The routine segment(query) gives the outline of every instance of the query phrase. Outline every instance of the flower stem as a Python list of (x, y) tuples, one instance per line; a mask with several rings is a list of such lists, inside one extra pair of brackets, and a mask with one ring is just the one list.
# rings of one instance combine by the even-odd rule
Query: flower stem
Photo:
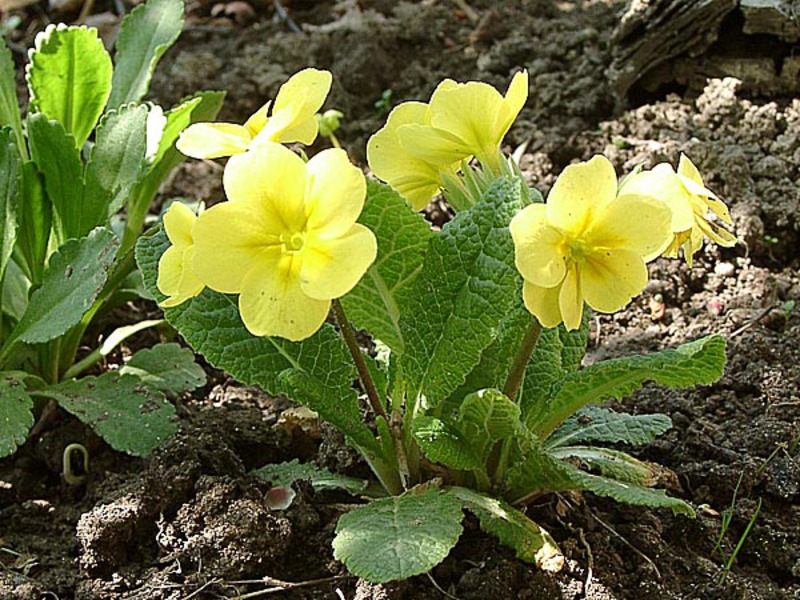
[(513, 401), (515, 401), (523, 380), (528, 363), (536, 345), (542, 329), (541, 325), (536, 317), (532, 317), (531, 321), (521, 342), (513, 363), (506, 380), (503, 390), (504, 394)]
[(355, 338), (355, 334), (340, 302), (334, 298), (332, 305), (336, 319), (340, 327), (342, 335), (357, 369), (361, 383), (367, 395), (370, 404), (373, 410), (376, 414), (381, 416), (389, 423), (389, 418), (380, 399), (374, 382)]

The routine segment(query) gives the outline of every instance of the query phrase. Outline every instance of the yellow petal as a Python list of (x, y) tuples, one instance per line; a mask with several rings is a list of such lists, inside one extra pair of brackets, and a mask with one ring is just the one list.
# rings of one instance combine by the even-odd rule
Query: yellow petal
[(694, 213), (690, 196), (682, 182), (669, 164), (663, 163), (658, 165), (651, 171), (644, 171), (626, 179), (624, 186), (620, 190), (620, 195), (640, 195), (653, 197), (663, 202), (672, 212), (671, 227), (673, 233), (685, 231), (691, 228), (694, 223)]
[(164, 253), (159, 261), (159, 265), (157, 285), (160, 291), (170, 297), (159, 304), (166, 308), (177, 306), (189, 299), (196, 296), (202, 292), (205, 286), (195, 275), (192, 268), (192, 263), (194, 248), (190, 247), (182, 251), (172, 246)]
[(586, 234), (587, 244), (597, 248), (622, 249), (632, 252), (648, 261), (660, 255), (669, 245), (673, 238), (673, 233), (671, 228), (672, 214), (666, 204), (652, 197), (628, 194), (626, 189), (626, 193), (607, 205), (605, 209), (599, 213)]
[(424, 161), (434, 167), (448, 168), (455, 163), (459, 163), (463, 160), (468, 160), (475, 151), (459, 138), (454, 136), (447, 131), (424, 125), (414, 124), (406, 124), (397, 128), (397, 135), (400, 145), (405, 152), (416, 159)]
[(549, 288), (544, 288), (537, 286), (525, 281), (523, 285), (523, 299), (526, 307), (539, 321), (544, 328), (551, 328), (556, 326), (563, 321), (559, 306), (559, 297), (562, 286), (557, 286)]
[(192, 245), (193, 243), (192, 231), (197, 217), (189, 208), (180, 202), (177, 201), (172, 203), (169, 209), (164, 215), (162, 219), (167, 236), (174, 246), (184, 249)]
[(550, 288), (561, 282), (566, 273), (563, 235), (548, 223), (546, 213), (546, 206), (542, 204), (532, 204), (520, 211), (512, 220), (509, 227), (515, 247), (515, 265), (525, 280), (538, 286)]
[(315, 114), (310, 117), (300, 122), (293, 123), (282, 132), (279, 140), (283, 143), (292, 143), (297, 142), (306, 145), (310, 145), (314, 143), (319, 131), (319, 123)]
[(563, 282), (560, 287), (559, 292), (559, 308), (565, 326), (568, 331), (577, 329), (581, 326), (584, 299), (582, 294), (581, 283), (577, 267), (573, 264), (568, 270)]
[(231, 158), (226, 166), (223, 176), (223, 184), (227, 198), (234, 203), (251, 203), (257, 205), (264, 218), (272, 222), (281, 223), (284, 230), (301, 231), (305, 225), (305, 197), (307, 180), (306, 165), (302, 159), (290, 150), (278, 144), (269, 143), (253, 149), (248, 152)]
[(246, 151), (253, 138), (245, 127), (229, 123), (197, 123), (190, 126), (183, 131), (176, 143), (177, 150), (190, 157), (201, 159), (208, 159), (235, 155)]
[(685, 154), (681, 153), (677, 173), (687, 178), (703, 188), (705, 186), (701, 175), (696, 167), (692, 162)]
[(547, 198), (547, 213), (550, 223), (566, 232), (576, 235), (581, 234), (593, 218), (593, 214), (601, 210), (617, 196), (617, 178), (613, 167), (609, 160), (601, 155), (596, 155), (591, 160), (568, 166), (559, 176)]
[(580, 288), (587, 303), (596, 310), (607, 313), (615, 312), (625, 306), (631, 299), (642, 291), (647, 282), (648, 274), (644, 260), (635, 252), (619, 249), (609, 249), (589, 256), (580, 266)]
[(731, 247), (735, 246), (738, 240), (736, 236), (714, 223), (702, 219), (698, 219), (697, 223), (700, 230), (710, 239), (717, 244), (723, 247)]
[(268, 119), (268, 115), (272, 101), (268, 101), (247, 119), (244, 125), (245, 129), (250, 133), (251, 137), (255, 137), (264, 127)]
[(307, 227), (309, 232), (316, 236), (330, 238), (339, 236), (349, 231), (358, 218), (363, 208), (366, 194), (366, 183), (363, 173), (351, 163), (345, 151), (340, 149), (329, 149), (316, 154), (306, 165), (308, 176), (308, 188), (306, 194), (305, 209), (308, 220)]
[(316, 300), (308, 297), (302, 290), (295, 265), (298, 257), (290, 255), (270, 254), (254, 265), (243, 281), (239, 301), (240, 315), (245, 326), (253, 334), (259, 336), (277, 336), (293, 341), (300, 341), (313, 335), (324, 323), (330, 307), (330, 300)]
[(527, 101), (529, 86), (529, 79), (527, 71), (520, 71), (514, 75), (505, 95), (505, 98), (508, 109), (510, 120), (505, 128), (507, 132), (510, 127)]
[(309, 238), (303, 250), (300, 277), (301, 287), (306, 295), (320, 300), (338, 298), (349, 292), (359, 281), (376, 258), (377, 252), (377, 242), (371, 230), (361, 224), (355, 224), (346, 234), (339, 238), (323, 240)]
[(195, 247), (194, 270), (199, 279), (212, 289), (224, 293), (239, 293), (243, 279), (265, 254), (280, 254), (279, 236), (282, 231), (280, 224), (275, 222), (274, 214), (259, 209), (259, 205), (245, 202), (226, 202), (214, 206), (198, 217), (194, 231)]

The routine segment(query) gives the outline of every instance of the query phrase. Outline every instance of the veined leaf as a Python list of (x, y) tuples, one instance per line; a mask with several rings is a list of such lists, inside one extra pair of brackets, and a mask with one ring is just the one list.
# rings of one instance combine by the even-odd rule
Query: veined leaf
[(409, 291), (407, 304), (402, 310), (400, 326), (405, 342), (405, 353), (401, 359), (404, 372), (411, 384), (409, 391), (423, 395), (429, 407), (437, 406), (457, 388), (479, 361), (483, 350), (494, 341), (501, 323), (520, 293), (520, 277), (515, 268), (513, 243), (508, 230), (508, 222), (521, 207), (520, 184), (519, 180), (499, 179), (472, 209), (460, 213), (431, 239), (422, 270)]
[(126, 364), (119, 370), (120, 374), (131, 374), (155, 388), (170, 394), (178, 394), (196, 389), (206, 383), (205, 371), (194, 361), (194, 352), (175, 343), (163, 343), (137, 351)]
[(8, 126), (12, 129), (19, 154), (24, 152), (25, 143), (22, 131), (21, 117), (17, 93), (14, 60), (4, 38), (0, 42), (0, 127)]
[(552, 456), (562, 460), (570, 458), (580, 460), (589, 470), (600, 471), (601, 475), (616, 480), (646, 487), (651, 487), (657, 484), (660, 474), (666, 470), (658, 465), (639, 460), (623, 452), (613, 449), (588, 446), (566, 446), (550, 450)]
[(456, 544), (462, 531), (461, 521), (463, 517), (460, 499), (438, 488), (424, 488), (420, 490), (411, 490), (405, 494), (375, 501), (341, 516), (338, 522), (333, 545), (335, 558), (343, 562), (351, 573), (375, 583), (406, 579), (428, 571), (442, 561)]
[(515, 435), (520, 425), (520, 411), (518, 406), (501, 392), (494, 389), (486, 389), (468, 395), (464, 400), (459, 410), (458, 428), (462, 433), (464, 438), (470, 440), (470, 444), (478, 453), (482, 464), (486, 461), (495, 442), (511, 438)]
[[(260, 386), (268, 393), (275, 395), (282, 393), (297, 401), (307, 405), (336, 426), (360, 446), (377, 451), (377, 444), (373, 435), (362, 421), (356, 394), (352, 386), (357, 374), (342, 340), (332, 327), (326, 325), (312, 337), (302, 342), (291, 342), (279, 338), (255, 337), (247, 331), (240, 319), (236, 298), (206, 289), (202, 294), (176, 307), (165, 309), (165, 319), (178, 330), (190, 345), (213, 365), (226, 371), (241, 382)], [(159, 259), (170, 243), (162, 229), (159, 228), (141, 237), (137, 245), (136, 257), (148, 291), (159, 301), (166, 299), (156, 286)]]
[(351, 321), (359, 328), (366, 330), (389, 346), (395, 353), (402, 354), (405, 345), (399, 324), (401, 308), (408, 302), (411, 286), (421, 269), (431, 233), (430, 226), (421, 215), (414, 213), (402, 197), (388, 186), (369, 180), (366, 203), (358, 221), (372, 230), (377, 238), (378, 246), (377, 259), (354, 289), (342, 299), (342, 303)]
[(118, 242), (113, 233), (107, 229), (97, 228), (84, 238), (68, 241), (52, 255), (41, 286), (31, 295), (30, 302), (23, 318), (12, 332), (6, 345), (18, 340), (28, 343), (41, 343), (56, 338), (78, 323), (85, 312), (89, 309), (105, 283)]
[(73, 138), (57, 120), (49, 120), (44, 114), (29, 114), (27, 120), (27, 132), (33, 160), (43, 176), (45, 189), (57, 217), (59, 226), (64, 239), (82, 237), (79, 232), (83, 229), (82, 216), (82, 207), (84, 186), (83, 177), (83, 166)]
[(146, 134), (148, 107), (144, 105), (125, 105), (118, 109), (107, 112), (103, 117), (97, 130), (96, 142), (92, 150), (86, 169), (86, 186), (81, 213), (81, 227), (86, 231), (106, 223), (109, 216), (117, 212), (123, 205), (133, 187), (140, 177), (145, 166)]
[(35, 163), (31, 161), (26, 161), (21, 166), (22, 197), (20, 203), (17, 244), (25, 258), (26, 262), (35, 282), (41, 281), (42, 274), (46, 261), (52, 225), (52, 205), (44, 190), (44, 183)]
[(354, 495), (362, 495), (367, 489), (369, 481), (335, 473), (311, 463), (300, 463), (298, 458), (288, 462), (266, 465), (250, 473), (276, 486), (290, 486), (296, 481), (309, 481), (316, 492), (333, 489), (342, 489)]
[(110, 372), (97, 377), (87, 377), (77, 380), (68, 381), (37, 391), (36, 395), (55, 399), (59, 405), (91, 427), (115, 449), (137, 456), (145, 456), (161, 445), (177, 431), (174, 408), (157, 389), (146, 384), (134, 375)]
[(429, 416), (419, 416), (414, 420), (413, 431), (414, 437), (428, 459), (442, 464), (452, 469), (461, 470), (479, 470), (484, 468), (484, 462), (479, 450), (476, 452), (470, 440), (463, 435), (457, 428), (435, 417)]
[(549, 402), (540, 404), (536, 412), (532, 411), (526, 422), (530, 429), (542, 439), (546, 439), (559, 425), (581, 408), (591, 403), (598, 403), (611, 398), (620, 399), (636, 390), (647, 380), (674, 387), (687, 387), (692, 385), (713, 383), (722, 376), (725, 363), (725, 340), (720, 336), (711, 336), (652, 354), (627, 357), (600, 362), (568, 375), (558, 390)]
[(72, 137), (77, 148), (81, 148), (95, 126), (111, 91), (112, 65), (110, 58), (97, 34), (97, 30), (84, 27), (69, 27), (63, 24), (52, 24), (36, 36), (35, 47), (30, 53), (30, 62), (26, 71), (30, 93), (30, 104), (33, 109), (50, 119), (59, 121)]
[(502, 544), (515, 550), (517, 557), (526, 562), (533, 563), (545, 571), (558, 572), (564, 564), (564, 557), (550, 534), (536, 523), (504, 501), (478, 493), (470, 489), (459, 487), (447, 487), (447, 492), (457, 497), (465, 507), (477, 516), (482, 530), (496, 537)]
[(12, 139), (12, 133), (9, 128), (0, 129), (0, 281), (2, 281), (6, 268), (13, 252), (17, 237), (18, 216), (21, 192), (21, 181), (20, 162), (17, 147)]
[(23, 444), (27, 438), (30, 429), (34, 423), (34, 418), (32, 413), (33, 402), (29, 395), (23, 382), (11, 373), (0, 373), (0, 458), (13, 454), (19, 445)]
[(161, 57), (177, 39), (182, 30), (184, 21), (184, 8), (182, 0), (148, 0), (145, 4), (138, 6), (123, 20), (116, 43), (115, 65), (108, 108), (115, 109), (126, 103), (137, 102), (142, 99), (148, 90), (151, 77)]
[(634, 415), (614, 412), (608, 409), (596, 407), (588, 407), (581, 410), (574, 416), (565, 421), (546, 441), (546, 446), (550, 448), (588, 442), (623, 443), (637, 445), (649, 443), (672, 427), (672, 421), (667, 415), (661, 414)]

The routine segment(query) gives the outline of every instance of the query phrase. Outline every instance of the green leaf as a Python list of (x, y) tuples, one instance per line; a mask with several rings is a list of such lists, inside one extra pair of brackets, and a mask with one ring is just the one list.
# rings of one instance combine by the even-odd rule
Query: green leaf
[(80, 148), (90, 135), (106, 103), (111, 89), (112, 67), (111, 60), (96, 29), (52, 24), (36, 36), (34, 49), (29, 53), (30, 61), (26, 72), (30, 93), (31, 108), (50, 119), (59, 121), (74, 140), (76, 147)]
[(570, 459), (578, 459), (588, 470), (599, 471), (602, 476), (616, 480), (646, 487), (651, 487), (657, 484), (659, 477), (666, 469), (653, 463), (641, 461), (623, 452), (612, 449), (587, 446), (565, 446), (550, 451), (551, 455), (561, 460)]
[(52, 255), (41, 286), (32, 295), (25, 315), (11, 334), (11, 339), (31, 343), (40, 343), (56, 338), (78, 323), (85, 312), (89, 309), (105, 283), (118, 241), (111, 231), (98, 227), (83, 239), (68, 241)]
[(55, 400), (66, 410), (91, 427), (116, 450), (139, 456), (145, 456), (161, 445), (177, 431), (174, 407), (166, 400), (160, 391), (148, 385), (134, 375), (109, 372), (97, 377), (87, 377), (58, 384), (35, 393)]
[(6, 268), (13, 252), (17, 237), (19, 207), (21, 192), (21, 178), (19, 154), (16, 145), (11, 139), (12, 133), (10, 129), (6, 128), (0, 130), (0, 281), (2, 281)]
[(16, 262), (12, 261), (9, 264), (3, 280), (2, 297), (0, 304), (5, 315), (10, 316), (14, 323), (18, 322), (22, 317), (28, 305), (28, 300), (31, 283), (19, 267)]
[(431, 239), (422, 270), (409, 291), (407, 305), (403, 307), (400, 324), (405, 342), (405, 353), (402, 358), (403, 370), (411, 384), (409, 391), (422, 393), (429, 407), (436, 407), (457, 388), (480, 360), (482, 351), (494, 341), (501, 323), (520, 293), (520, 278), (514, 265), (514, 250), (507, 224), (521, 207), (519, 180), (499, 179), (474, 207), (459, 214)]
[(0, 126), (11, 126), (19, 152), (24, 152), (25, 143), (22, 131), (21, 117), (17, 93), (14, 59), (4, 38), (0, 42)]
[(52, 219), (52, 206), (49, 199), (45, 193), (43, 181), (35, 163), (31, 160), (23, 163), (21, 168), (22, 194), (20, 209), (17, 245), (24, 256), (34, 281), (39, 283), (46, 261), (51, 231)]
[(636, 445), (649, 443), (672, 427), (672, 420), (665, 414), (633, 415), (615, 412), (608, 409), (596, 407), (588, 407), (581, 410), (574, 416), (565, 421), (547, 440), (546, 445), (551, 448), (571, 444), (589, 442), (624, 443)]
[(333, 545), (335, 558), (343, 562), (351, 573), (375, 583), (406, 579), (428, 571), (441, 562), (456, 544), (462, 531), (461, 521), (463, 516), (460, 499), (437, 488), (427, 488), (422, 491), (413, 490), (403, 495), (375, 501), (341, 516), (338, 522)]
[(448, 424), (437, 418), (430, 416), (419, 416), (414, 420), (413, 431), (414, 437), (428, 459), (446, 466), (452, 469), (463, 470), (479, 470), (484, 468), (484, 462), (480, 453), (475, 451), (469, 440), (455, 427)]
[(515, 550), (517, 557), (526, 562), (533, 563), (545, 571), (558, 572), (564, 564), (564, 557), (550, 534), (536, 523), (504, 501), (481, 494), (470, 489), (459, 487), (448, 487), (447, 491), (457, 497), (465, 507), (477, 516), (482, 530), (497, 537), (502, 544)]
[(459, 410), (459, 423), (462, 431), (469, 439), (479, 439), (494, 442), (510, 438), (515, 435), (520, 424), (520, 411), (518, 406), (500, 391), (495, 389), (486, 389), (471, 394), (466, 397)]
[(663, 385), (674, 387), (686, 387), (699, 384), (711, 384), (722, 376), (725, 363), (725, 339), (715, 335), (684, 344), (674, 349), (669, 349), (648, 355), (626, 357), (600, 362), (568, 375), (549, 403), (541, 403), (540, 409), (526, 420), (529, 428), (543, 440), (550, 435), (561, 423), (588, 404), (601, 402), (610, 398), (620, 399), (636, 390), (646, 381), (651, 380)]
[(103, 117), (97, 130), (96, 141), (91, 153), (86, 169), (86, 187), (82, 208), (81, 228), (87, 231), (96, 226), (105, 224), (110, 216), (118, 211), (127, 199), (128, 195), (142, 174), (145, 161), (148, 107), (144, 105), (124, 105), (120, 109), (107, 112)]
[(34, 418), (32, 413), (33, 402), (29, 395), (23, 382), (9, 373), (0, 373), (0, 404), (2, 408), (0, 412), (0, 458), (13, 454), (19, 445), (23, 444), (27, 438), (30, 429), (34, 423)]
[(166, 393), (177, 394), (196, 389), (206, 383), (205, 371), (195, 361), (193, 352), (175, 343), (164, 343), (137, 351), (131, 358), (120, 370), (120, 374), (132, 374), (153, 387)]
[(41, 114), (29, 114), (27, 122), (28, 137), (33, 160), (44, 178), (45, 189), (57, 216), (64, 239), (82, 237), (79, 232), (83, 229), (82, 208), (84, 184), (83, 179), (83, 165), (72, 137), (58, 121), (52, 120)]
[(151, 77), (161, 57), (180, 35), (184, 21), (184, 8), (182, 0), (149, 0), (145, 4), (138, 6), (123, 20), (116, 43), (115, 66), (108, 107), (113, 109), (130, 102), (137, 102), (143, 98), (148, 90)]
[[(377, 449), (374, 436), (363, 422), (353, 384), (357, 376), (344, 343), (332, 327), (326, 325), (312, 337), (302, 342), (291, 342), (279, 338), (255, 337), (246, 330), (239, 316), (236, 298), (206, 289), (202, 294), (176, 307), (164, 310), (166, 320), (179, 331), (192, 348), (201, 354), (213, 365), (226, 371), (238, 380), (253, 385), (259, 385), (268, 393), (274, 395), (283, 393), (291, 398), (308, 406), (341, 430), (357, 444), (365, 448)], [(136, 250), (136, 257), (148, 291), (159, 301), (166, 299), (156, 286), (159, 259), (170, 243), (160, 227), (140, 238)]]
[(362, 495), (367, 489), (369, 481), (352, 477), (341, 475), (320, 467), (312, 463), (300, 463), (297, 458), (289, 462), (270, 464), (255, 470), (250, 473), (268, 482), (274, 486), (290, 486), (297, 481), (309, 481), (315, 491), (321, 491), (335, 489), (342, 489), (354, 495)]
[(358, 222), (374, 231), (378, 244), (378, 252), (376, 260), (356, 287), (341, 300), (350, 320), (356, 327), (367, 330), (374, 337), (382, 341), (398, 354), (402, 354), (405, 345), (399, 323), (401, 307), (408, 303), (411, 286), (420, 271), (432, 232), (429, 225), (420, 214), (414, 213), (404, 199), (388, 186), (369, 180), (366, 203)]

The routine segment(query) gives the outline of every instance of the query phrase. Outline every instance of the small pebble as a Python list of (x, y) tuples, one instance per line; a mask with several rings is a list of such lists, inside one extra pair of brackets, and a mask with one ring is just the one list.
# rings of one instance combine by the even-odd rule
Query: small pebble
[(724, 277), (730, 277), (734, 275), (735, 271), (734, 265), (728, 262), (723, 262), (715, 264), (714, 271), (717, 275)]

